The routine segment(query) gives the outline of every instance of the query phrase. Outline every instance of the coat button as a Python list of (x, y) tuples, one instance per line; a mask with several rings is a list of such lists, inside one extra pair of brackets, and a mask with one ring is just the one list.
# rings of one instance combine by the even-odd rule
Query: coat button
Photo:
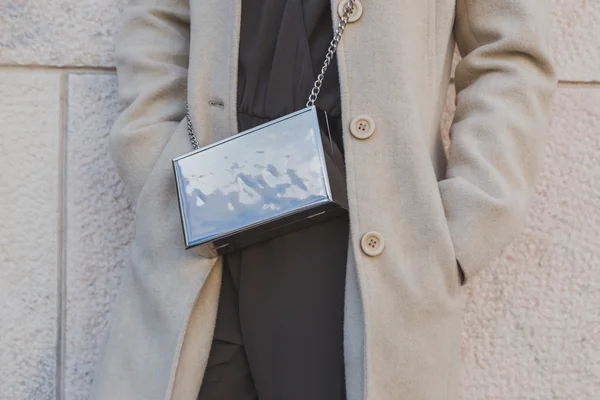
[(367, 139), (373, 134), (375, 127), (374, 120), (370, 117), (365, 115), (361, 115), (352, 120), (350, 127), (350, 131), (353, 136), (359, 139)]
[[(348, 22), (354, 22), (359, 19), (362, 14), (363, 10), (362, 5), (359, 0), (354, 0), (354, 5), (352, 10), (349, 14)], [(343, 0), (339, 3), (338, 8), (338, 13), (341, 19), (342, 15), (343, 17), (344, 8), (348, 2), (347, 0)]]
[(361, 240), (361, 247), (364, 253), (370, 256), (376, 256), (382, 253), (384, 248), (385, 244), (383, 236), (380, 233), (373, 231), (365, 233)]

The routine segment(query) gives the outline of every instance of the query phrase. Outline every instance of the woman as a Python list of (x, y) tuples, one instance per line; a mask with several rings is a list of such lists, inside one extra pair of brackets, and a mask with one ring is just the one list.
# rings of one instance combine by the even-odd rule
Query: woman
[[(111, 132), (111, 149), (121, 175), (136, 205), (136, 229), (131, 258), (116, 305), (107, 342), (94, 382), (93, 399), (193, 400), (197, 399), (458, 399), (463, 288), (521, 232), (538, 172), (549, 106), (557, 82), (547, 48), (548, 10), (544, 1), (434, 0), (427, 2), (386, 2), (379, 0), (356, 0), (318, 104), (340, 120), (338, 144), (345, 157), (349, 215), (278, 238), (226, 257), (202, 258), (183, 248), (171, 159), (190, 151), (185, 118), (186, 101), (201, 146), (301, 107), (321, 64), (332, 27), (338, 24), (346, 1), (298, 0), (278, 1), (224, 0), (132, 0), (117, 42), (117, 67), (120, 91), (126, 106)], [(457, 99), (448, 160), (439, 137), (439, 123), (449, 80), (455, 42), (462, 56), (455, 73)]]

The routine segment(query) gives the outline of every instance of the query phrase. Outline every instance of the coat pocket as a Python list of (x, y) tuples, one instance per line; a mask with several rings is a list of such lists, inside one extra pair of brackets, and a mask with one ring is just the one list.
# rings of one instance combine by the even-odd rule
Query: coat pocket
[(460, 286), (461, 286), (465, 285), (466, 281), (466, 277), (465, 276), (464, 271), (461, 266), (459, 261), (457, 259), (456, 261), (457, 267), (459, 275), (459, 280)]
[(435, 197), (430, 204), (431, 209), (430, 214), (433, 219), (433, 226), (439, 228), (438, 232), (443, 233), (444, 238), (440, 238), (438, 245), (447, 247), (444, 251), (449, 259), (445, 260), (453, 266), (453, 270), (450, 272), (455, 282), (461, 287), (465, 285), (466, 281), (466, 277), (464, 271), (456, 257), (455, 249), (444, 208), (440, 191), (439, 192), (439, 187), (436, 183)]

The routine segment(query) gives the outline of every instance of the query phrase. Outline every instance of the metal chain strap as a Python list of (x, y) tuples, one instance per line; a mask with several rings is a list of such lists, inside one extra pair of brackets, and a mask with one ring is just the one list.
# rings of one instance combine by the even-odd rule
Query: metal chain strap
[[(320, 92), (325, 73), (332, 60), (347, 24), (351, 13), (354, 7), (354, 0), (348, 0), (344, 7), (343, 12), (337, 27), (334, 32), (333, 38), (330, 43), (324, 63), (311, 91), (306, 106), (308, 107), (314, 105)], [(192, 125), (189, 109), (189, 104), (186, 103), (186, 114), (188, 134), (193, 150), (199, 149), (199, 144)]]
[(349, 19), (350, 14), (354, 6), (354, 0), (348, 0), (348, 1), (344, 8), (342, 16), (334, 33), (334, 35), (327, 52), (323, 67), (315, 82), (306, 104), (307, 107), (314, 105), (320, 92), (325, 73), (333, 57)]
[(190, 104), (186, 103), (186, 114), (187, 126), (188, 134), (193, 150), (195, 150), (199, 149), (199, 144), (193, 129), (189, 109), (189, 105)]

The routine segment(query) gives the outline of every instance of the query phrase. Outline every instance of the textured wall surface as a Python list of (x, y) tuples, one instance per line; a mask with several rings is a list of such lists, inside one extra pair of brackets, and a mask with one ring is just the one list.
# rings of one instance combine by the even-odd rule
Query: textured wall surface
[[(0, 0), (0, 261), (0, 400), (87, 400), (94, 367), (123, 269), (127, 264), (133, 212), (107, 152), (107, 134), (119, 110), (114, 72), (113, 39), (125, 0), (38, 0)], [(551, 42), (561, 81), (548, 131), (545, 162), (525, 231), (503, 252), (502, 256), (470, 283), (464, 321), (462, 383), (463, 399), (537, 399), (594, 400), (600, 398), (600, 184), (600, 38), (597, 33), (600, 22), (600, 0), (554, 0)], [(442, 132), (447, 143), (447, 131), (452, 119), (454, 93), (450, 88)]]
[(116, 99), (116, 80), (113, 74), (69, 74), (67, 85), (67, 102), (66, 181), (66, 288), (66, 332), (64, 389), (66, 399), (85, 399), (91, 379), (91, 374), (107, 325), (107, 317), (119, 283), (120, 272), (127, 259), (131, 234), (133, 213), (108, 152), (107, 134), (118, 111)]
[(61, 221), (61, 208), (59, 191), (61, 143), (60, 75), (53, 73), (42, 73), (31, 75), (24, 71), (0, 71), (0, 119), (1, 123), (0, 150), (0, 399), (53, 399), (55, 390), (58, 301), (60, 243), (59, 228)]
[(9, 64), (66, 66), (113, 66), (113, 37), (119, 25), (119, 14), (127, 0), (76, 0), (1, 0), (0, 5), (0, 63)]

